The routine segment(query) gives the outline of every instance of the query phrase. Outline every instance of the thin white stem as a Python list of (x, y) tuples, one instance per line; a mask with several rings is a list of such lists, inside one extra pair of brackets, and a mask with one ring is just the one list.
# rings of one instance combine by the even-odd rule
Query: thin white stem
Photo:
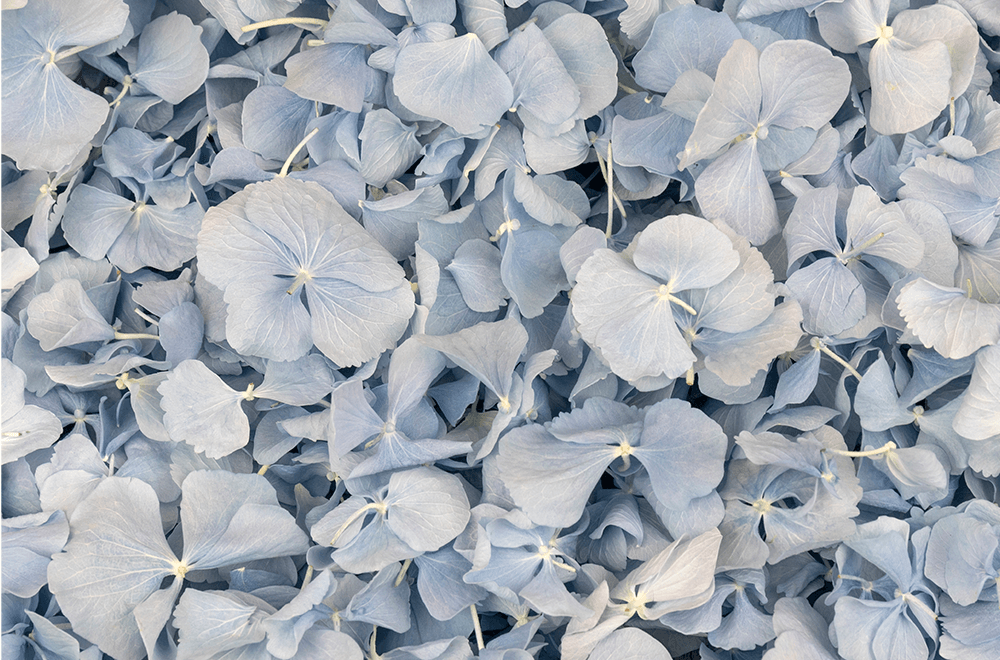
[(482, 651), (485, 646), (483, 635), (478, 614), (477, 607), (474, 603), (470, 605), (470, 610), (473, 622), (478, 650)]
[(250, 24), (242, 27), (241, 31), (245, 33), (255, 30), (270, 27), (286, 25), (311, 25), (325, 28), (329, 21), (311, 17), (296, 17), (288, 17), (272, 19)]
[(811, 342), (812, 348), (819, 350), (842, 366), (848, 372), (860, 381), (862, 377), (860, 373), (848, 362), (832, 350), (821, 340), (817, 337), (814, 337)]
[(258, 470), (257, 474), (261, 476), (263, 476), (268, 470), (270, 466), (270, 464), (266, 464), (268, 465), (262, 465), (260, 469)]
[(319, 132), (318, 126), (308, 133), (296, 146), (284, 163), (278, 175), (280, 177), (286, 177), (291, 166), (294, 159), (302, 148)]
[(72, 56), (87, 49), (93, 47), (88, 45), (89, 46), (76, 46), (60, 52), (55, 56), (54, 61), (57, 62)]
[(916, 596), (911, 593), (904, 593), (899, 596), (906, 604), (921, 610), (927, 615), (936, 621), (938, 616), (929, 606)]
[(310, 583), (313, 578), (314, 574), (314, 568), (312, 565), (308, 565), (307, 570), (304, 576), (301, 588), (303, 589)]
[(861, 245), (854, 248), (848, 253), (843, 255), (839, 260), (846, 265), (847, 262), (856, 257), (883, 238), (885, 235), (884, 231), (880, 233), (872, 237)]
[(608, 195), (607, 223), (605, 232), (606, 238), (610, 238), (612, 234), (614, 203), (614, 197), (613, 188), (614, 176), (612, 150), (611, 140), (609, 139), (607, 147)]
[(158, 321), (153, 318), (149, 315), (144, 312), (138, 307), (133, 310), (137, 315), (147, 322), (153, 325), (158, 325)]
[(396, 579), (394, 583), (394, 587), (399, 587), (402, 583), (405, 577), (409, 567), (412, 563), (412, 559), (406, 559), (401, 567)]
[(357, 520), (365, 515), (369, 511), (384, 506), (382, 503), (369, 503), (362, 507), (351, 515), (342, 525), (335, 534), (328, 545), (333, 546), (339, 539), (342, 534)]
[[(623, 204), (618, 196), (614, 192), (612, 185), (608, 185), (608, 193), (613, 199), (615, 204), (618, 208), (623, 218), (627, 217)], [(599, 151), (595, 147), (595, 153), (602, 176), (607, 184), (608, 181), (608, 172), (603, 159)], [(597, 136), (592, 134), (591, 139), (592, 144), (595, 141)]]
[(889, 453), (897, 448), (897, 445), (891, 441), (881, 447), (874, 449), (862, 451), (851, 451), (835, 449), (824, 449), (823, 451), (835, 454), (840, 456), (844, 456), (854, 458), (866, 457), (871, 458), (880, 456)]
[(676, 297), (671, 294), (668, 294), (667, 299), (671, 302), (677, 305), (693, 316), (698, 316), (698, 311), (696, 310), (683, 300)]
[(132, 82), (132, 76), (126, 75), (123, 80), (123, 87), (120, 93), (116, 97), (110, 104), (111, 107), (118, 105), (128, 92), (131, 86)]
[(950, 126), (948, 136), (954, 135), (955, 127), (956, 114), (955, 107), (955, 98), (951, 96), (949, 103), (949, 110)]
[(145, 333), (123, 333), (115, 330), (114, 337), (115, 340), (146, 339), (159, 340), (159, 336)]

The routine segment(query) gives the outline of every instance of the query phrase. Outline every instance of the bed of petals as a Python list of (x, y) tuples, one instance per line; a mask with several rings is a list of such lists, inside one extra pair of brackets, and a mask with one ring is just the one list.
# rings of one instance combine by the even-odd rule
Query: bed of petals
[(991, 0), (134, 0), (2, 0), (2, 648), (4, 659), (303, 660), (995, 660), (1000, 651), (1000, 9)]

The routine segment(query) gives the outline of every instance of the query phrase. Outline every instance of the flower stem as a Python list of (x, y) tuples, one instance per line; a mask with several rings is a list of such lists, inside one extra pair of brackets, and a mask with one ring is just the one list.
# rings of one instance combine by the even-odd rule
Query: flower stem
[(159, 336), (145, 333), (123, 333), (115, 330), (114, 337), (115, 340), (146, 339), (159, 340)]
[(871, 458), (880, 456), (889, 453), (897, 448), (897, 445), (891, 441), (876, 449), (861, 451), (851, 451), (835, 449), (827, 449), (823, 450), (840, 456), (844, 456), (854, 458), (866, 457)]
[(386, 506), (381, 503), (374, 502), (365, 505), (355, 512), (345, 521), (332, 538), (328, 545), (333, 546), (339, 539), (344, 532), (357, 520), (365, 515), (370, 510)]
[(284, 163), (278, 175), (280, 177), (286, 177), (291, 166), (294, 159), (302, 148), (319, 132), (318, 126), (308, 133), (296, 146)]
[(412, 563), (412, 559), (408, 557), (404, 562), (401, 567), (397, 577), (394, 583), (394, 587), (399, 587), (403, 581), (405, 577), (409, 567)]
[(144, 320), (153, 325), (158, 325), (158, 321), (152, 317), (141, 310), (140, 308), (136, 307), (133, 311)]
[(473, 622), (478, 650), (482, 651), (485, 645), (476, 604), (470, 604), (470, 610)]
[(614, 177), (612, 151), (612, 144), (610, 138), (607, 146), (608, 194), (607, 224), (605, 234), (607, 238), (611, 238), (612, 234), (614, 203), (613, 185)]
[(254, 23), (241, 27), (241, 31), (245, 33), (255, 30), (270, 27), (286, 25), (313, 25), (325, 28), (329, 21), (311, 17), (297, 17), (293, 16), (291, 17), (277, 18)]
[(815, 349), (819, 350), (834, 360), (858, 380), (860, 381), (862, 377), (860, 373), (849, 363), (833, 351), (818, 337), (814, 337), (811, 341), (811, 346)]

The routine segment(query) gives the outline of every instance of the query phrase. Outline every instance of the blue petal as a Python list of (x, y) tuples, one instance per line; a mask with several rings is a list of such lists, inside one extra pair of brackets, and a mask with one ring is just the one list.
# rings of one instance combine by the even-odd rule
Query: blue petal
[(413, 112), (438, 119), (452, 126), (461, 134), (473, 134), (498, 121), (513, 101), (513, 88), (500, 67), (491, 59), (482, 42), (473, 32), (465, 36), (438, 43), (417, 43), (403, 48), (397, 58), (393, 87), (403, 104)]
[(209, 67), (209, 54), (201, 41), (202, 27), (194, 25), (188, 16), (173, 12), (157, 18), (147, 24), (139, 38), (137, 59), (132, 69), (132, 76), (143, 88), (172, 104), (178, 104), (200, 88), (207, 76)]
[[(727, 14), (713, 11), (694, 5), (679, 7), (659, 15), (654, 22), (649, 38), (633, 61), (637, 82), (646, 88), (664, 93), (671, 89), (680, 75), (691, 69), (699, 69), (714, 78), (720, 62), (735, 41), (742, 37)], [(696, 40), (689, 37), (695, 34), (700, 35)]]

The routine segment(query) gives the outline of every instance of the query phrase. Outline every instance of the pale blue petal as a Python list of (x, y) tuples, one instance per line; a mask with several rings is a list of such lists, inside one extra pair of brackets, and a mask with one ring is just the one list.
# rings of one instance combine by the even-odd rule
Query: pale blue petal
[(303, 406), (316, 403), (332, 391), (335, 381), (334, 372), (328, 360), (321, 355), (310, 354), (296, 360), (287, 362), (268, 361), (264, 379), (254, 391), (255, 396), (269, 399), (295, 406)]
[(908, 412), (905, 406), (900, 405), (890, 368), (883, 355), (879, 354), (877, 361), (866, 371), (859, 384), (855, 400), (855, 410), (858, 414), (863, 428), (872, 431), (884, 431), (896, 426), (908, 424), (914, 420), (913, 414)]
[(308, 540), (291, 515), (279, 505), (274, 488), (261, 476), (254, 474), (236, 474), (223, 470), (202, 470), (190, 473), (182, 482), (181, 518), (184, 532), (184, 553), (182, 561), (193, 570), (211, 569), (238, 563), (283, 556), (304, 554), (308, 546)]
[(669, 399), (652, 406), (647, 413), (639, 446), (632, 451), (635, 457), (645, 466), (659, 502), (671, 509), (684, 509), (692, 499), (708, 495), (722, 480), (727, 443), (726, 436), (719, 425), (702, 412), (679, 400)]
[(501, 251), (494, 245), (482, 239), (473, 239), (463, 244), (455, 253), (455, 257), (446, 268), (453, 276), (467, 305), (475, 312), (493, 312), (499, 310), (509, 296), (501, 278)]
[(515, 502), (535, 523), (557, 527), (570, 527), (580, 519), (591, 493), (605, 471), (616, 458), (615, 448), (600, 444), (581, 444), (561, 442), (549, 434), (539, 425), (528, 425), (511, 430), (501, 439), (497, 462), (501, 479)]
[(880, 133), (888, 135), (913, 131), (933, 120), (948, 103), (950, 86), (951, 69), (945, 63), (949, 60), (947, 47), (942, 41), (930, 41), (914, 46), (906, 47), (901, 44), (899, 39), (879, 39), (873, 47), (870, 54), (869, 72), (872, 82), (872, 99), (869, 120), (871, 127)]
[(295, 147), (305, 135), (307, 125), (313, 117), (315, 103), (300, 97), (283, 87), (272, 85), (264, 85), (252, 91), (243, 101), (242, 120), (242, 132), (244, 145), (264, 158), (283, 161), (292, 154)]
[(513, 379), (513, 372), (528, 341), (528, 335), (521, 323), (511, 316), (505, 320), (493, 323), (482, 323), (449, 335), (435, 336), (422, 335), (417, 338), (423, 344), (441, 352), (451, 360), (486, 384), (498, 397), (505, 398), (510, 395)]
[(249, 422), (241, 407), (243, 393), (235, 391), (227, 385), (203, 363), (197, 360), (186, 360), (177, 366), (166, 380), (157, 388), (162, 397), (160, 404), (164, 411), (163, 424), (172, 440), (190, 443), (196, 451), (203, 452), (210, 458), (221, 458), (246, 445), (249, 440)]
[(401, 102), (413, 112), (440, 120), (452, 126), (461, 134), (473, 134), (498, 121), (513, 101), (513, 89), (502, 69), (491, 59), (482, 42), (473, 32), (465, 36), (438, 43), (416, 43), (402, 49), (397, 58), (393, 87)]
[(706, 220), (686, 214), (665, 217), (650, 224), (638, 237), (633, 255), (634, 263), (640, 270), (667, 282), (671, 293), (697, 288), (709, 287), (720, 283), (739, 266), (740, 256), (729, 237)]
[(114, 338), (116, 332), (107, 322), (87, 295), (79, 281), (74, 279), (63, 279), (58, 282), (47, 292), (33, 298), (27, 308), (27, 329), (39, 342), (43, 350), (50, 351), (58, 348), (92, 342), (108, 341)]
[(852, 272), (835, 258), (828, 256), (794, 272), (785, 283), (803, 307), (804, 325), (807, 331), (820, 335), (833, 335), (853, 326), (865, 315), (866, 292)]
[(514, 196), (524, 207), (531, 217), (546, 225), (561, 225), (573, 227), (579, 224), (590, 215), (590, 205), (587, 195), (579, 185), (555, 175), (539, 175), (531, 177), (519, 170), (514, 170)]
[(792, 264), (812, 252), (827, 252), (831, 254), (839, 254), (842, 248), (836, 234), (836, 227), (835, 223), (838, 189), (832, 185), (827, 187), (810, 189), (798, 196), (784, 230), (784, 237), (788, 252), (788, 263)]
[(145, 89), (172, 104), (178, 104), (200, 88), (207, 76), (209, 67), (209, 54), (201, 41), (202, 27), (194, 25), (188, 16), (173, 12), (157, 18), (147, 24), (139, 38), (137, 60), (132, 69), (132, 77)]
[(761, 245), (780, 231), (776, 203), (758, 155), (758, 140), (752, 137), (738, 143), (709, 165), (696, 179), (695, 192), (703, 214), (723, 220), (737, 232), (745, 236), (753, 245)]
[(916, 199), (930, 203), (943, 213), (954, 235), (972, 245), (982, 247), (991, 239), (999, 221), (996, 198), (984, 196), (982, 186), (977, 182), (974, 170), (967, 164), (942, 156), (930, 156), (903, 172), (900, 177), (904, 185), (899, 191), (900, 199)]
[(367, 52), (365, 45), (345, 44), (324, 44), (317, 47), (307, 49), (290, 57), (284, 64), (289, 74), (284, 86), (303, 98), (341, 107), (351, 112), (361, 112), (364, 99), (374, 96), (383, 84), (384, 74), (369, 67), (366, 62)]
[(745, 40), (736, 40), (719, 64), (715, 87), (712, 94), (699, 114), (693, 131), (681, 156), (680, 168), (685, 169), (692, 163), (710, 157), (741, 135), (753, 132), (758, 127), (762, 92), (759, 68), (759, 51)]
[(577, 118), (586, 119), (596, 114), (612, 103), (617, 93), (617, 75), (618, 63), (600, 23), (592, 16), (576, 12), (567, 12), (544, 27), (542, 31), (575, 83), (580, 93), (580, 103), (573, 115)]
[(350, 620), (362, 621), (398, 632), (404, 632), (411, 627), (410, 606), (410, 584), (405, 579), (398, 584), (394, 584), (400, 571), (400, 564), (392, 563), (380, 569), (367, 585), (352, 597), (342, 616)]
[(1000, 347), (990, 346), (983, 349), (976, 354), (976, 365), (973, 371), (971, 383), (966, 391), (959, 409), (953, 421), (954, 430), (964, 437), (974, 440), (983, 440), (1000, 434), (1000, 365)]
[(193, 359), (197, 357), (201, 350), (204, 333), (204, 320), (201, 312), (197, 305), (192, 302), (185, 302), (172, 309), (160, 318), (158, 328), (158, 334), (160, 343), (167, 355), (167, 361), (172, 365), (177, 365), (186, 360)]
[[(740, 33), (727, 14), (692, 5), (683, 5), (658, 16), (653, 24), (651, 34), (633, 61), (637, 82), (645, 88), (665, 93), (671, 90), (680, 75), (691, 69), (698, 69), (714, 78), (720, 62), (735, 41), (741, 38)], [(700, 36), (696, 39), (690, 37), (695, 34)]]
[(559, 292), (569, 288), (558, 257), (563, 241), (552, 231), (541, 229), (523, 229), (511, 233), (505, 244), (501, 267), (501, 278), (512, 299), (526, 318), (538, 317)]
[(536, 24), (528, 24), (521, 29), (514, 31), (509, 39), (496, 52), (495, 59), (511, 80), (514, 92), (513, 108), (522, 107), (544, 123), (558, 125), (574, 116), (580, 102), (581, 94), (559, 57)]
[(773, 44), (764, 49), (760, 56), (760, 70), (762, 93), (762, 105), (760, 122), (790, 128), (807, 127), (818, 130), (832, 118), (848, 95), (851, 82), (851, 75), (846, 62), (835, 56), (825, 47), (805, 40), (784, 40)]
[(431, 615), (440, 621), (450, 620), (471, 605), (477, 603), (485, 597), (487, 592), (476, 585), (464, 583), (462, 577), (471, 570), (471, 563), (448, 546), (436, 552), (423, 554), (415, 558), (414, 562), (419, 570), (417, 577), (417, 586), (421, 598)]
[(77, 507), (71, 520), (72, 538), (64, 553), (54, 557), (49, 569), (49, 586), (64, 613), (71, 622), (75, 632), (100, 645), (101, 649), (125, 660), (140, 660), (146, 653), (133, 612), (141, 602), (158, 590), (164, 577), (173, 574), (178, 561), (167, 544), (161, 526), (159, 502), (152, 488), (139, 480), (113, 477), (105, 480)]
[(22, 598), (31, 598), (48, 582), (47, 569), (52, 556), (62, 551), (68, 539), (70, 529), (64, 512), (59, 509), (52, 513), (40, 513), (4, 519), (2, 536), (3, 551), (8, 558), (3, 567), (4, 590)]
[(389, 513), (387, 517), (388, 526), (405, 544), (420, 552), (432, 552), (452, 540), (464, 529), (469, 520), (469, 501), (458, 477), (430, 467), (418, 467), (413, 469), (393, 474), (389, 482)]
[(908, 329), (913, 332), (926, 347), (933, 348), (944, 357), (955, 359), (967, 357), (983, 346), (1000, 342), (1000, 305), (989, 304), (967, 297), (963, 290), (944, 287), (919, 278), (904, 286), (897, 299), (901, 314), (906, 321)]
[[(579, 324), (582, 337), (593, 347), (597, 347), (616, 375), (628, 380), (661, 375), (674, 378), (684, 373), (696, 359), (676, 325), (670, 303), (659, 298), (660, 282), (644, 274), (611, 250), (601, 249), (593, 254), (579, 271), (573, 297), (573, 316)], [(734, 262), (739, 255), (729, 246)]]
[(361, 142), (361, 166), (360, 173), (367, 183), (378, 188), (384, 187), (386, 183), (407, 171), (417, 159), (423, 148), (414, 135), (418, 127), (405, 125), (387, 109), (378, 109), (365, 115), (364, 125), (359, 135)]
[(260, 623), (264, 613), (258, 614), (260, 608), (243, 600), (253, 598), (246, 596), (239, 598), (224, 592), (187, 589), (181, 597), (174, 611), (174, 624), (180, 635), (178, 650), (179, 658), (197, 654), (221, 654), (263, 641), (266, 633)]
[(676, 174), (678, 162), (677, 154), (683, 150), (693, 128), (692, 122), (666, 110), (644, 119), (631, 120), (619, 115), (614, 117), (612, 138), (614, 163), (627, 166), (641, 166), (652, 172), (666, 176)]
[(48, 63), (47, 48), (54, 52), (65, 46), (89, 46), (114, 38), (124, 29), (128, 14), (128, 5), (118, 0), (95, 0), (68, 7), (52, 0), (45, 0), (36, 6), (6, 13), (3, 25), (3, 100), (6, 108), (3, 114), (4, 154), (15, 159), (20, 170), (38, 169), (57, 171), (67, 166), (101, 128), (108, 114), (108, 103), (103, 98), (72, 83), (54, 62)]

